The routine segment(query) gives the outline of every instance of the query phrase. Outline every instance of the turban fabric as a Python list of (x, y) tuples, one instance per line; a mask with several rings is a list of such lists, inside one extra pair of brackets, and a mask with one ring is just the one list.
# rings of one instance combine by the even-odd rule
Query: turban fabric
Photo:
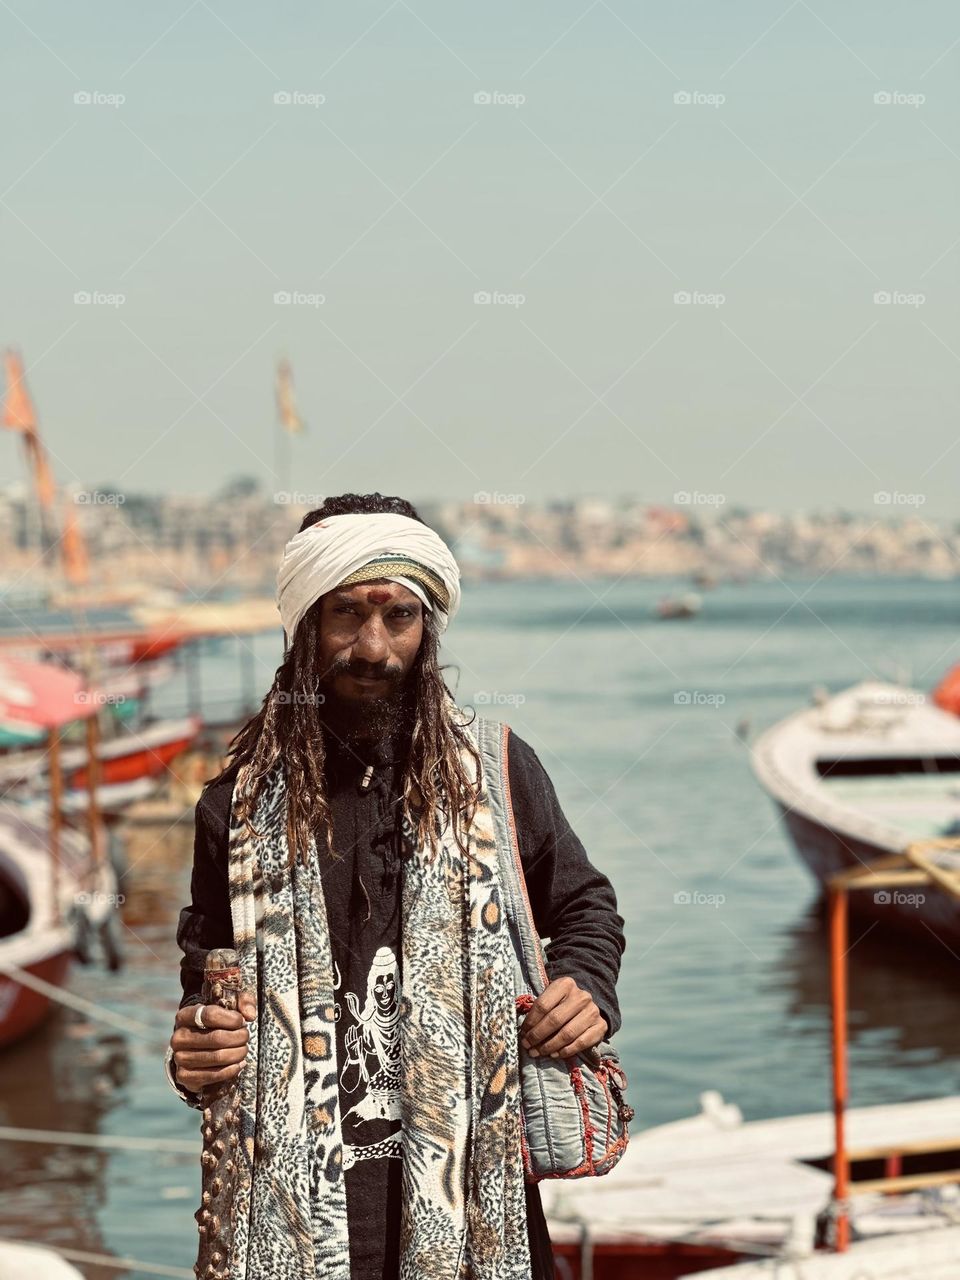
[(277, 577), (277, 603), (288, 644), (292, 643), (297, 626), (308, 609), (322, 596), (336, 587), (381, 578), (400, 583), (414, 592), (434, 615), (439, 632), (444, 631), (460, 606), (459, 568), (446, 543), (430, 528), (414, 518), (392, 513), (334, 515), (326, 518), (294, 535), (286, 544)]

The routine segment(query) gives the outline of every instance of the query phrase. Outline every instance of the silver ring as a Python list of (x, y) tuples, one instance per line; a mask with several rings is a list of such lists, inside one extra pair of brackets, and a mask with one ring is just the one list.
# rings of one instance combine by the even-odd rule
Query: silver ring
[(203, 1015), (204, 1007), (202, 1003), (197, 1003), (194, 1018), (194, 1020), (196, 1027), (202, 1030), (207, 1030), (203, 1020)]

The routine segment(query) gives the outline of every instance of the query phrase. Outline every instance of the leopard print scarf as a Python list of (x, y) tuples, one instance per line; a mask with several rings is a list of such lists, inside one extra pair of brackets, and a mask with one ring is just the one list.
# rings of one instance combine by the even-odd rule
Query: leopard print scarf
[[(520, 1139), (520, 1095), (512, 948), (502, 905), (494, 828), (485, 788), (462, 853), (447, 829), (432, 861), (407, 820), (408, 854), (402, 861), (401, 1026), (402, 1187), (400, 1280), (528, 1280), (531, 1272)], [(248, 1055), (239, 1083), (240, 1136), (238, 1185), (234, 1205), (229, 1280), (350, 1280), (350, 1263), (338, 1087), (332, 956), (316, 846), (312, 843), (310, 866), (288, 865), (283, 768), (279, 765), (268, 778), (251, 819), (257, 839), (231, 815), (229, 869), (231, 913), (244, 987), (258, 993), (258, 1018), (250, 1025)], [(243, 767), (236, 780), (235, 798), (247, 781)]]

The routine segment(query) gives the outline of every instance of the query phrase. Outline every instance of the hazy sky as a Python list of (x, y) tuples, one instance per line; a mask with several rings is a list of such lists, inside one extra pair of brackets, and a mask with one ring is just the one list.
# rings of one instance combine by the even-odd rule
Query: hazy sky
[[(273, 365), (289, 355), (308, 434), (294, 442), (294, 488), (313, 493), (379, 488), (417, 498), (499, 491), (535, 498), (591, 492), (669, 502), (677, 491), (724, 495), (728, 502), (791, 509), (839, 505), (886, 516), (873, 495), (893, 492), (932, 517), (954, 515), (960, 448), (955, 446), (960, 342), (956, 301), (960, 247), (960, 11), (949, 3), (735, 3), (411, 3), (287, 4), (186, 0), (162, 4), (4, 0), (0, 89), (4, 110), (2, 342), (21, 346), (59, 480), (201, 494), (244, 472), (273, 486)], [(23, 472), (13, 433), (2, 434), (0, 457), (4, 479)]]

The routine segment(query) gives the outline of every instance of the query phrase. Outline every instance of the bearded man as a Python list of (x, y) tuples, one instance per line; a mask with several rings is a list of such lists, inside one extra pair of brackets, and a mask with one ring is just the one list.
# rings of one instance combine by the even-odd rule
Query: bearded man
[[(439, 639), (460, 605), (459, 570), (449, 549), (407, 501), (375, 495), (328, 498), (287, 544), (278, 576), (278, 605), (286, 636), (285, 656), (261, 710), (232, 740), (225, 771), (208, 783), (197, 806), (191, 900), (179, 920), (183, 995), (166, 1060), (169, 1083), (194, 1107), (204, 1086), (239, 1077), (240, 1175), (234, 1211), (229, 1280), (554, 1280), (552, 1254), (538, 1188), (524, 1178), (520, 1137), (518, 1036), (530, 1054), (568, 1058), (613, 1035), (621, 1024), (615, 988), (625, 941), (614, 890), (568, 826), (548, 776), (530, 746), (508, 733), (503, 787), (536, 928), (547, 943), (547, 985), (517, 1027), (507, 922), (502, 917), (483, 768), (472, 721), (447, 690), (438, 660)], [(239, 1013), (199, 1004), (206, 951), (235, 946), (246, 988)]]

